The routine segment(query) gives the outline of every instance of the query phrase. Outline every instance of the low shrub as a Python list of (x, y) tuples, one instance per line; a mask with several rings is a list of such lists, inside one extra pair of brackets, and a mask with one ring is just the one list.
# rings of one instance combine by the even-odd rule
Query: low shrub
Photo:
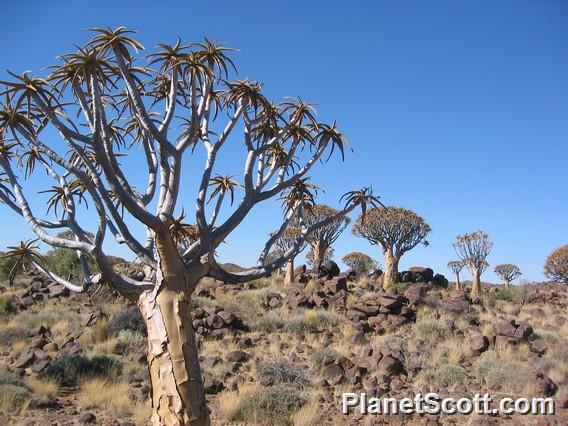
[(9, 370), (4, 367), (0, 367), (0, 385), (7, 385), (24, 386), (24, 383), (21, 377), (17, 374), (16, 373)]
[(425, 377), (428, 383), (434, 383), (448, 387), (457, 384), (467, 384), (469, 380), (466, 370), (462, 367), (457, 365), (445, 364), (433, 370), (425, 372)]
[(0, 295), (0, 317), (7, 315), (11, 310), (12, 306), (10, 297), (9, 297), (5, 295)]
[(29, 403), (31, 396), (29, 391), (24, 387), (11, 384), (0, 384), (0, 407), (3, 412), (9, 411), (13, 411), (21, 409), (25, 404)]
[(71, 386), (75, 386), (81, 378), (88, 378), (114, 376), (120, 374), (122, 367), (120, 361), (113, 357), (102, 355), (95, 356), (91, 358), (81, 355), (72, 355), (60, 357), (50, 364), (46, 370), (46, 375), (55, 379), (61, 384)]
[(123, 330), (128, 330), (135, 331), (145, 336), (147, 335), (147, 328), (141, 314), (136, 306), (130, 306), (120, 312), (108, 322), (108, 334), (111, 336), (116, 336)]
[(391, 284), (390, 288), (394, 289), (398, 294), (402, 294), (408, 288), (408, 284), (406, 283), (396, 282)]
[(507, 368), (504, 369), (503, 362), (495, 351), (487, 351), (477, 358), (473, 365), (474, 369), (478, 376), (482, 377), (485, 382), (490, 389), (501, 389), (503, 385), (507, 382), (508, 377)]
[(314, 351), (311, 357), (311, 360), (315, 366), (319, 368), (325, 358), (332, 358), (334, 359), (341, 355), (339, 352), (331, 348), (321, 348), (323, 349), (318, 349)]
[(256, 367), (260, 379), (270, 380), (275, 384), (290, 384), (294, 385), (300, 389), (304, 389), (312, 384), (310, 378), (303, 369), (283, 358), (279, 358), (274, 361), (264, 362), (259, 362)]
[(308, 397), (293, 386), (285, 386), (281, 385), (262, 389), (248, 396), (241, 398), (229, 421), (242, 422), (246, 424), (252, 424), (268, 422), (269, 424), (280, 425), (287, 425), (292, 423), (292, 416), (300, 410), (308, 401)]
[(448, 326), (441, 320), (428, 318), (424, 318), (417, 321), (414, 326), (413, 331), (416, 338), (423, 341), (436, 342), (442, 341), (448, 337), (450, 333)]
[(119, 353), (126, 354), (130, 353), (144, 350), (147, 340), (145, 336), (136, 331), (131, 330), (127, 329), (128, 330), (121, 330), (118, 335), (118, 340), (116, 348)]
[(21, 326), (14, 325), (11, 325), (0, 328), (0, 346), (7, 346), (20, 339), (22, 339), (22, 336), (26, 336), (28, 330)]
[(493, 293), (488, 293), (486, 296), (488, 302), (490, 306), (494, 306), (497, 301), (501, 301), (508, 302), (512, 301), (516, 299), (518, 295), (517, 289), (511, 288), (507, 289), (503, 288)]

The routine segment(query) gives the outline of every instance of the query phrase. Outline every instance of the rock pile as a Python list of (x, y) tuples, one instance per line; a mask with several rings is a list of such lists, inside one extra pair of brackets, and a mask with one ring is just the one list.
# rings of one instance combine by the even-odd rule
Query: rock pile
[(356, 303), (346, 314), (347, 319), (355, 323), (355, 328), (364, 331), (374, 331), (381, 334), (388, 330), (395, 329), (400, 326), (407, 323), (415, 318), (415, 310), (409, 307), (408, 299), (405, 296), (396, 294), (395, 290), (389, 289), (385, 291), (379, 291), (374, 299), (369, 299)]
[(330, 279), (322, 278), (318, 278), (315, 282), (315, 287), (312, 291), (299, 282), (292, 285), (292, 294), (286, 302), (289, 307), (293, 309), (298, 308), (315, 308), (315, 307), (327, 309), (328, 308), (337, 311), (344, 311), (346, 306), (346, 300), (348, 292), (346, 277), (335, 277)]
[(524, 322), (517, 324), (513, 318), (512, 320), (502, 320), (497, 324), (495, 340), (495, 345), (500, 346), (517, 346), (520, 342), (525, 341), (534, 333), (531, 325)]
[(231, 312), (220, 306), (198, 308), (192, 309), (192, 316), (193, 326), (196, 333), (202, 336), (208, 336), (219, 339), (232, 332), (239, 331), (247, 331), (249, 328), (235, 313)]

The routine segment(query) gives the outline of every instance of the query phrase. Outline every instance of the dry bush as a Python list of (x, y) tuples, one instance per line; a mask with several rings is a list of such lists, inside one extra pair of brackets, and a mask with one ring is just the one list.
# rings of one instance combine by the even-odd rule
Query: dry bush
[(311, 385), (311, 380), (308, 374), (303, 369), (284, 358), (281, 357), (273, 361), (259, 362), (256, 367), (259, 379), (267, 379), (271, 380), (276, 384), (291, 384), (300, 389), (305, 389)]

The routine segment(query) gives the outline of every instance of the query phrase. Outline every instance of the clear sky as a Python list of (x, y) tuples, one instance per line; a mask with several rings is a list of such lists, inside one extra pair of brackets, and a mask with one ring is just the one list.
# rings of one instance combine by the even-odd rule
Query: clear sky
[[(457, 234), (481, 229), (489, 233), (495, 244), (489, 263), (516, 263), (528, 280), (542, 280), (543, 261), (554, 248), (567, 243), (568, 192), (567, 185), (568, 131), (568, 3), (564, 1), (379, 1), (126, 1), (65, 1), (4, 2), (0, 37), (0, 75), (5, 78), (5, 68), (19, 72), (29, 69), (36, 73), (53, 62), (55, 57), (88, 40), (87, 27), (124, 26), (139, 30), (139, 38), (149, 50), (158, 42), (174, 42), (178, 35), (185, 41), (197, 41), (206, 36), (242, 50), (235, 58), (241, 76), (265, 82), (267, 96), (275, 100), (294, 95), (317, 104), (321, 121), (336, 119), (355, 148), (343, 164), (338, 158), (314, 172), (314, 181), (327, 189), (318, 200), (335, 206), (343, 192), (371, 183), (386, 204), (408, 207), (423, 216), (432, 227), (429, 248), (418, 247), (403, 258), (400, 269), (415, 265), (430, 266), (449, 277), (445, 264), (456, 256), (451, 245)], [(268, 232), (278, 226), (278, 205), (260, 207), (219, 251), (223, 260), (252, 265)], [(1, 206), (0, 247), (32, 236), (21, 220)], [(336, 258), (356, 249), (381, 259), (378, 249), (346, 231), (335, 246)], [(232, 155), (222, 161), (220, 173), (242, 169), (241, 157)], [(183, 204), (192, 205), (191, 193), (187, 193)], [(497, 280), (491, 271), (484, 279)], [(190, 171), (185, 179), (195, 178)]]

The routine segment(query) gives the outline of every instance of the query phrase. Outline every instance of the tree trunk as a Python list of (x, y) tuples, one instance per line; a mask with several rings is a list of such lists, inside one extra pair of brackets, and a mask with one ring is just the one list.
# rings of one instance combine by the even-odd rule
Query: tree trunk
[(200, 366), (196, 341), (192, 324), (191, 309), (191, 294), (203, 275), (203, 271), (197, 270), (192, 271), (187, 269), (179, 257), (171, 238), (167, 237), (161, 241), (155, 240), (159, 259), (159, 267), (156, 274), (156, 286), (152, 291), (143, 293), (138, 300), (138, 305), (148, 328), (148, 361), (152, 390), (152, 425), (157, 426), (208, 426), (210, 422)]
[(398, 280), (398, 267), (399, 259), (392, 252), (392, 250), (386, 250), (384, 254), (385, 262), (385, 270), (383, 276), (383, 288), (385, 289), (389, 287)]
[(295, 278), (294, 273), (294, 259), (293, 257), (288, 260), (287, 264), (287, 268), (285, 276), (284, 283), (286, 285), (290, 285), (294, 282)]
[(509, 280), (505, 280), (505, 288), (507, 291), (510, 287), (510, 282)]
[(322, 242), (318, 242), (312, 247), (314, 263), (314, 272), (319, 273), (322, 262), (323, 263), (327, 249), (326, 245)]
[(471, 271), (472, 273), (472, 285), (471, 296), (473, 300), (479, 300), (481, 297), (481, 287), (480, 274), (479, 269), (475, 268)]
[(461, 290), (461, 285), (459, 273), (457, 273), (456, 276), (456, 290)]

